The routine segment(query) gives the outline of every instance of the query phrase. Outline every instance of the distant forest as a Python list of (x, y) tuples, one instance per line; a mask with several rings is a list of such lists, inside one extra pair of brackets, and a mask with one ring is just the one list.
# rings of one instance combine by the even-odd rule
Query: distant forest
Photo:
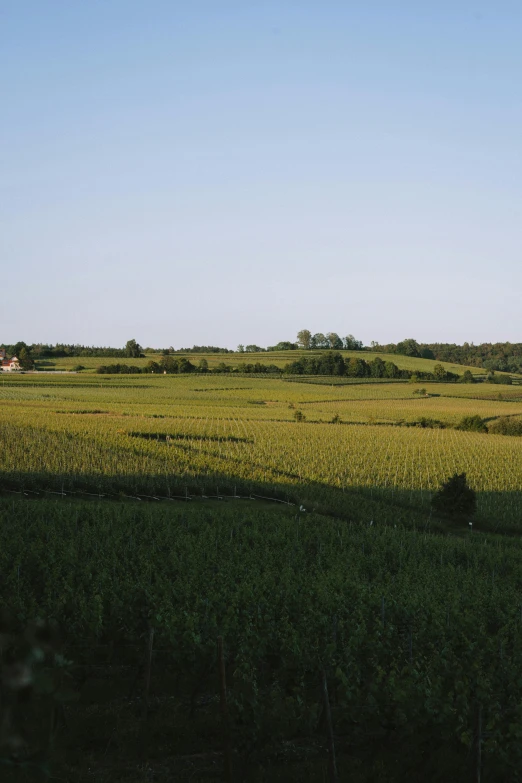
[(476, 345), (465, 342), (462, 346), (455, 344), (434, 343), (428, 344), (418, 343), (413, 339), (408, 339), (396, 344), (381, 345), (372, 341), (369, 351), (393, 353), (409, 356), (432, 359), (439, 361), (466, 365), (493, 371), (510, 372), (517, 373), (522, 372), (522, 343), (484, 343)]
[(351, 334), (343, 338), (333, 332), (312, 334), (309, 330), (300, 330), (295, 342), (283, 341), (265, 348), (254, 344), (238, 345), (236, 350), (214, 346), (201, 346), (195, 345), (191, 348), (142, 348), (136, 340), (130, 340), (121, 348), (59, 343), (54, 345), (39, 343), (28, 344), (22, 341), (11, 345), (5, 344), (0, 345), (9, 356), (18, 355), (22, 352), (33, 361), (65, 357), (136, 358), (152, 354), (163, 356), (179, 354), (206, 354), (263, 353), (276, 351), (311, 350), (346, 350), (394, 354), (420, 358), (432, 359), (442, 362), (466, 365), (493, 371), (522, 373), (522, 343), (484, 343), (477, 345), (466, 342), (462, 345), (441, 343), (420, 343), (411, 337), (398, 343), (382, 344), (372, 341), (370, 346), (365, 346)]

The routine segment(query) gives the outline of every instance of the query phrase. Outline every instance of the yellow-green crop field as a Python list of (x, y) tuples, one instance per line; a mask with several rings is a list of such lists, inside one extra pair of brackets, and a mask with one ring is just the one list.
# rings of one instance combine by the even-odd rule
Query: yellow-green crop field
[[(339, 386), (268, 378), (195, 375), (165, 376), (28, 375), (4, 378), (0, 384), (0, 468), (3, 490), (34, 492), (89, 492), (108, 495), (145, 495), (165, 499), (258, 494), (298, 503), (325, 512), (356, 518), (385, 517), (387, 522), (408, 521), (414, 513), (429, 525), (431, 493), (452, 473), (465, 471), (478, 496), (478, 520), (502, 528), (517, 527), (522, 517), (522, 438), (460, 431), (453, 428), (465, 416), (478, 415), (488, 422), (502, 416), (522, 417), (522, 387), (423, 383), (427, 396), (414, 395), (417, 388), (410, 383), (356, 383)], [(409, 426), (424, 419), (439, 421), (445, 429)], [(296, 410), (304, 414), (304, 421), (295, 421)]]

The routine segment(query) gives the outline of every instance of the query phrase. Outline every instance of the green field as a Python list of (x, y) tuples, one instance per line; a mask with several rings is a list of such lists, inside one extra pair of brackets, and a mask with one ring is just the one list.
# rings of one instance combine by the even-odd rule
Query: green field
[[(328, 684), (340, 779), (364, 783), (406, 780), (468, 780), (475, 769), (473, 742), (478, 707), (488, 728), (482, 749), (484, 775), (490, 780), (516, 780), (520, 763), (522, 630), (519, 588), (522, 552), (519, 539), (431, 536), (390, 524), (360, 525), (291, 509), (229, 503), (196, 505), (0, 500), (0, 595), (22, 625), (36, 615), (58, 620), (69, 665), (67, 679), (48, 666), (35, 682), (42, 692), (24, 725), (26, 736), (45, 745), (49, 715), (60, 704), (64, 720), (53, 732), (52, 770), (57, 780), (143, 781), (143, 766), (155, 780), (223, 780), (222, 736), (216, 639), (224, 638), (229, 715), (228, 732), (234, 781), (325, 781), (327, 758), (321, 688), (323, 672)], [(148, 719), (144, 724), (141, 665), (152, 625), (154, 630)], [(56, 699), (48, 684), (54, 674), (61, 684)], [(1, 780), (17, 780), (7, 767)]]
[[(522, 687), (517, 673), (522, 659), (522, 608), (519, 591), (522, 551), (522, 438), (455, 430), (462, 418), (477, 415), (489, 424), (501, 417), (522, 418), (522, 389), (518, 386), (391, 382), (296, 382), (295, 378), (214, 375), (110, 376), (82, 374), (6, 376), (0, 382), (0, 598), (21, 628), (38, 616), (58, 622), (68, 674), (58, 672), (59, 690), (41, 686), (34, 711), (24, 718), (29, 749), (44, 746), (56, 779), (131, 783), (151, 779), (217, 781), (223, 779), (223, 723), (220, 716), (217, 637), (223, 638), (229, 709), (228, 742), (235, 781), (323, 781), (328, 779), (322, 677), (330, 694), (340, 779), (363, 783), (398, 783), (408, 778), (440, 781), (473, 779), (476, 761), (474, 740), (478, 710), (483, 717), (482, 762), (485, 780), (519, 779)], [(432, 494), (452, 473), (465, 471), (478, 499), (473, 527), (438, 516), (431, 507)], [(143, 661), (152, 626), (154, 630), (148, 717), (143, 718)], [(39, 726), (49, 724), (48, 712), (57, 719), (52, 741), (40, 739)], [(74, 700), (59, 707), (65, 675)]]
[[(389, 504), (399, 501), (415, 512), (430, 516), (430, 495), (451, 473), (465, 471), (478, 496), (479, 520), (505, 528), (516, 526), (521, 506), (522, 440), (515, 438), (453, 430), (464, 416), (478, 415), (487, 421), (522, 415), (521, 387), (501, 387), (488, 385), (424, 384), (428, 396), (414, 396), (415, 387), (407, 383), (358, 383), (336, 386), (294, 383), (283, 379), (194, 376), (131, 377), (33, 376), (11, 377), (0, 385), (2, 446), (0, 465), (6, 486), (13, 489), (86, 491), (167, 496), (219, 494), (215, 487), (227, 492), (266, 492), (335, 513), (354, 514), (345, 493), (382, 501), (387, 516)], [(445, 430), (407, 426), (425, 419), (441, 423)], [(294, 420), (297, 410), (305, 417), (301, 423)]]

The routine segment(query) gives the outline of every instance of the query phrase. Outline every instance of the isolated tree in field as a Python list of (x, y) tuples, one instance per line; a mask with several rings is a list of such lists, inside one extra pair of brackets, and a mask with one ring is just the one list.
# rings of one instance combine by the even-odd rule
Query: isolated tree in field
[(239, 344), (237, 347), (237, 352), (240, 353), (244, 353), (245, 351), (244, 345), (243, 344)]
[(302, 329), (297, 334), (297, 341), (300, 347), (307, 350), (310, 349), (311, 345), (312, 335), (310, 331), (306, 329)]
[(432, 498), (432, 506), (437, 512), (445, 514), (455, 518), (465, 518), (473, 515), (476, 511), (476, 494), (474, 490), (468, 486), (466, 478), (466, 473), (459, 474), (455, 473), (447, 482), (445, 482)]
[(140, 358), (142, 355), (142, 349), (140, 345), (133, 338), (132, 340), (127, 341), (125, 349), (125, 355), (130, 358)]
[(296, 422), (301, 422), (305, 420), (306, 416), (300, 410), (296, 410), (294, 414), (294, 418)]

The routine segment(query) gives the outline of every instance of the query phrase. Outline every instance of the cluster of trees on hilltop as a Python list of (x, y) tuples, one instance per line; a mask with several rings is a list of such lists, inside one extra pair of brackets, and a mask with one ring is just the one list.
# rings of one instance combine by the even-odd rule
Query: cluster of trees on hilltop
[(418, 342), (411, 337), (396, 344), (382, 345), (372, 341), (370, 350), (383, 353), (392, 353), (409, 356), (432, 359), (443, 362), (461, 364), (482, 368), (492, 371), (522, 373), (522, 343), (483, 343), (477, 346), (466, 342), (462, 345), (438, 343), (427, 344)]
[(301, 329), (297, 335), (297, 347), (307, 350), (327, 349), (334, 350), (364, 350), (363, 344), (352, 335), (344, 337), (340, 337), (337, 333), (329, 332), (325, 334), (321, 333), (312, 334), (308, 329)]

